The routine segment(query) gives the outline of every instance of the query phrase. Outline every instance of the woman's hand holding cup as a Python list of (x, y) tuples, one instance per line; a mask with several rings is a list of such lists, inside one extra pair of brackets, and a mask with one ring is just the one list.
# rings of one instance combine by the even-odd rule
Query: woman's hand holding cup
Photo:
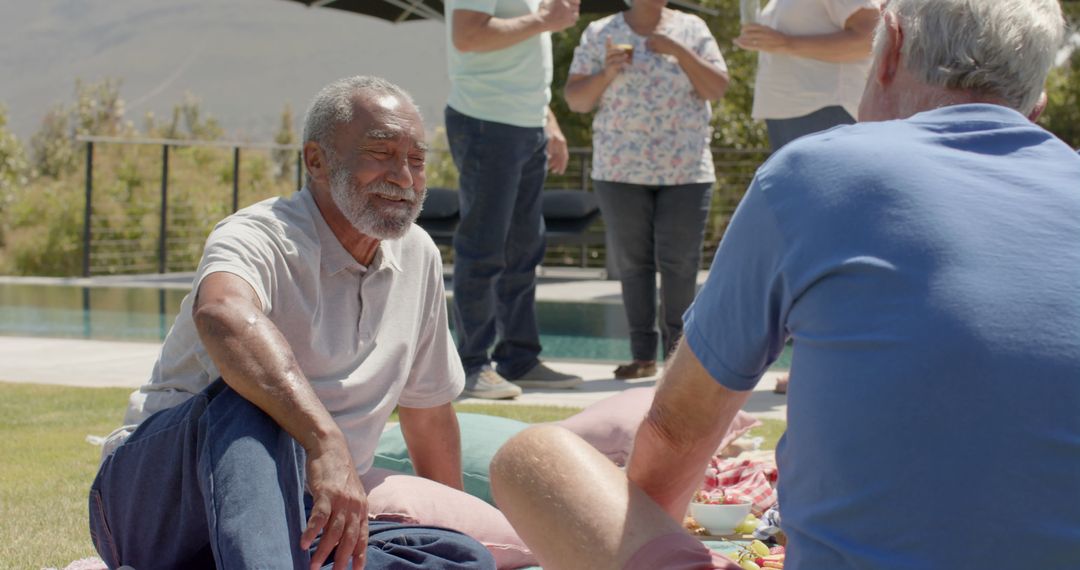
[(630, 44), (615, 44), (608, 36), (605, 41), (605, 64), (603, 72), (608, 79), (613, 79), (627, 67), (632, 63), (634, 47)]

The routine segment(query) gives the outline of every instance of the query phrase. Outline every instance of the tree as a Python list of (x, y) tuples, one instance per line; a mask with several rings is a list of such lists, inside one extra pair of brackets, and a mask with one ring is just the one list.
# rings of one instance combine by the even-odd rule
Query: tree
[[(201, 99), (189, 92), (185, 92), (182, 103), (174, 105), (171, 118), (168, 124), (158, 126), (158, 137), (174, 140), (194, 140), (211, 141), (220, 139), (225, 131), (214, 117), (208, 115), (204, 117), (201, 106)], [(148, 117), (148, 121), (153, 119)]]
[[(274, 142), (279, 145), (293, 145), (296, 141), (293, 115), (291, 104), (287, 102), (282, 111), (279, 128), (274, 138)], [(275, 167), (275, 172), (277, 180), (283, 180), (290, 177), (295, 167), (296, 151), (285, 149), (275, 149), (270, 153)]]
[(120, 79), (108, 78), (96, 83), (85, 83), (77, 78), (75, 89), (75, 101), (74, 105), (56, 104), (46, 114), (40, 128), (32, 137), (30, 144), (33, 166), (39, 174), (56, 179), (76, 171), (81, 156), (76, 147), (75, 137), (81, 135), (118, 136), (132, 129), (124, 124), (124, 101), (119, 97)]
[(0, 246), (4, 243), (6, 220), (5, 213), (18, 197), (15, 192), (27, 184), (30, 170), (24, 149), (13, 133), (7, 129), (7, 111), (5, 106), (0, 105)]
[(1039, 120), (1039, 124), (1052, 132), (1074, 148), (1080, 148), (1080, 32), (1076, 31), (1080, 25), (1080, 2), (1063, 3), (1063, 8), (1070, 23), (1071, 36), (1059, 56), (1060, 65), (1052, 71), (1047, 83), (1048, 103), (1047, 109)]

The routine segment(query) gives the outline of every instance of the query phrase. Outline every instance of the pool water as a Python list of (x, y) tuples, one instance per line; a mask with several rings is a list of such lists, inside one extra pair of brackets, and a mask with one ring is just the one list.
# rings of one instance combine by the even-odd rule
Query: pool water
[[(174, 320), (187, 290), (174, 288), (86, 287), (59, 285), (0, 284), (0, 336), (32, 336), (154, 342), (163, 340)], [(544, 356), (549, 358), (618, 361), (630, 360), (627, 322), (621, 305), (609, 303), (555, 302), (537, 302), (537, 310)], [(790, 346), (773, 367), (787, 369), (790, 361)]]

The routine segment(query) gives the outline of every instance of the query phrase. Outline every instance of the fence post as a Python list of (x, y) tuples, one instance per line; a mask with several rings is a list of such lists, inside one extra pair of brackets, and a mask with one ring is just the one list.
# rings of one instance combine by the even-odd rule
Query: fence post
[(234, 214), (238, 209), (239, 181), (240, 155), (240, 147), (236, 147), (234, 147), (233, 160), (234, 161), (233, 168), (232, 208)]
[(167, 265), (167, 227), (168, 195), (169, 145), (164, 143), (162, 155), (161, 194), (161, 207), (160, 226), (159, 249), (159, 273), (166, 273)]
[(93, 175), (93, 141), (87, 141), (86, 146), (86, 167), (84, 220), (83, 251), (83, 277), (89, 277), (91, 269), (90, 264), (91, 232), (92, 197)]

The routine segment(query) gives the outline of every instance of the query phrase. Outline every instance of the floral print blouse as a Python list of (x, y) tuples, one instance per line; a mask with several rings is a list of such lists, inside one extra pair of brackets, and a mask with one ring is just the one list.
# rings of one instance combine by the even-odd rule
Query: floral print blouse
[[(674, 57), (649, 51), (645, 46), (647, 38), (634, 32), (620, 13), (592, 22), (583, 33), (569, 70), (569, 74), (592, 75), (604, 70), (605, 39), (610, 36), (613, 44), (633, 44), (632, 63), (619, 74), (601, 96), (593, 123), (593, 150), (592, 179), (655, 186), (684, 184), (716, 181), (710, 149), (710, 103), (697, 95), (689, 79)], [(714, 38), (702, 18), (675, 10), (665, 10), (656, 31), (667, 35), (699, 56), (726, 71), (726, 64)]]

